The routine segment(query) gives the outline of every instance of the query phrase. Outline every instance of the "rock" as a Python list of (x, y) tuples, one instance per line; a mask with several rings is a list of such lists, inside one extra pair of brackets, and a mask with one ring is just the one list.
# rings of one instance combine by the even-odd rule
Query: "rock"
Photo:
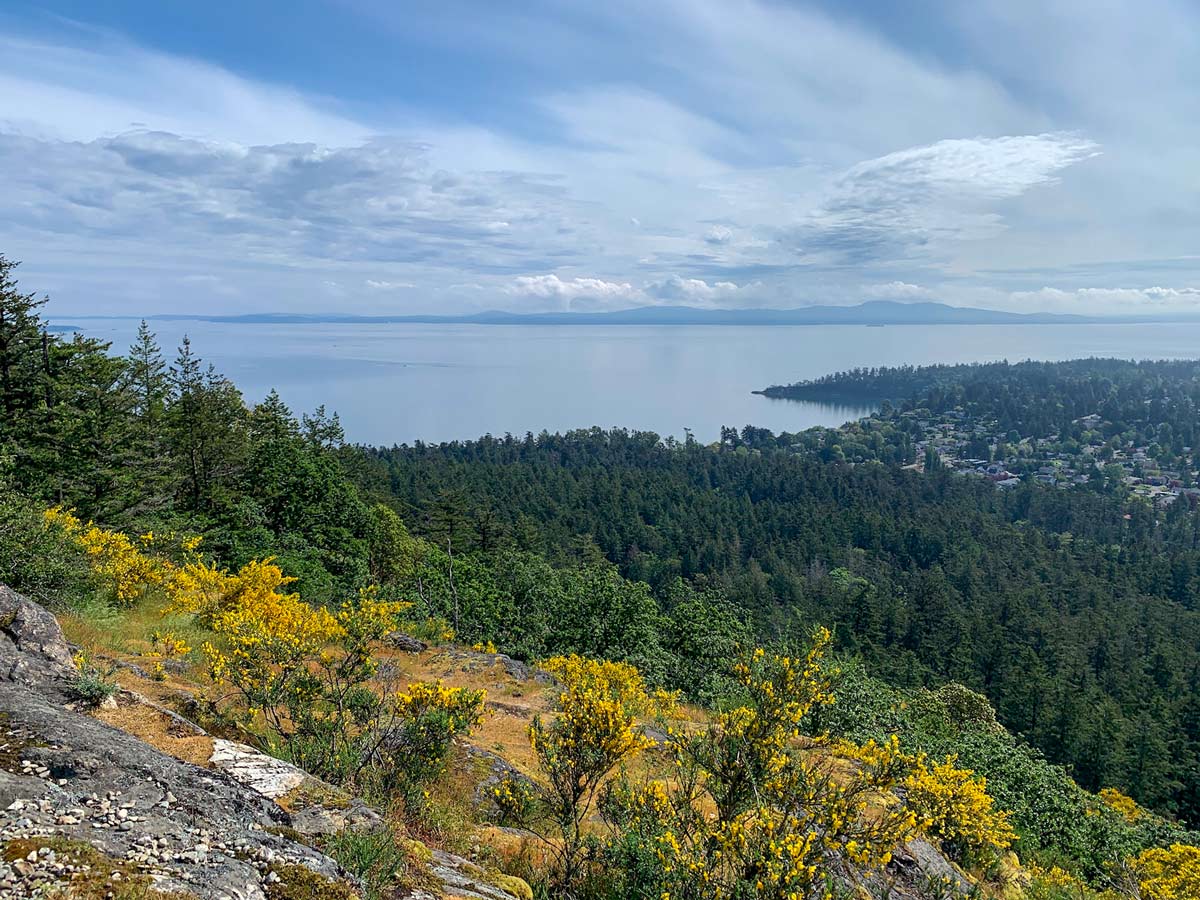
[(331, 804), (327, 805), (318, 803), (293, 811), (290, 816), (291, 827), (300, 834), (309, 836), (338, 834), (343, 831), (369, 831), (378, 827), (384, 822), (379, 813), (357, 798), (351, 798), (348, 805), (343, 806)]
[(47, 610), (0, 584), (0, 627), (6, 640), (0, 640), (0, 676), (10, 681), (32, 680), (42, 682), (73, 676), (75, 670), (70, 649), (54, 616)]
[[(461, 857), (438, 850), (432, 852), (431, 873), (441, 882), (443, 896), (471, 900), (532, 900), (532, 892), (524, 881), (513, 876), (497, 875), (490, 876), (480, 867)], [(509, 889), (504, 889), (494, 882), (504, 883)]]
[(478, 805), (490, 808), (494, 805), (493, 789), (502, 781), (508, 778), (533, 784), (531, 779), (501, 756), (465, 741), (460, 744), (467, 756), (486, 768), (486, 773), (476, 785), (474, 799)]
[(406, 652), (419, 653), (428, 649), (428, 644), (408, 634), (398, 631), (393, 631), (384, 637), (385, 643), (394, 648)]
[[(290, 823), (287, 815), (274, 801), (247, 788), (227, 772), (204, 769), (162, 753), (140, 739), (70, 707), (69, 685), (75, 674), (68, 646), (51, 614), (0, 585), (0, 742), (6, 746), (0, 757), (0, 844), (19, 838), (38, 838), (36, 862), (17, 860), (29, 869), (28, 877), (51, 886), (67, 876), (63, 856), (40, 852), (52, 837), (80, 842), (126, 867), (136, 865), (138, 874), (154, 875), (158, 889), (190, 893), (201, 900), (266, 900), (264, 858), (306, 869), (324, 878), (338, 879), (340, 869), (326, 855), (275, 832)], [(14, 861), (12, 886), (0, 883), (0, 896), (29, 897), (28, 886)]]
[(499, 664), (508, 676), (518, 681), (530, 681), (544, 685), (557, 685), (558, 681), (549, 673), (502, 653), (493, 653), (447, 648), (439, 655), (452, 663), (457, 663), (463, 672), (477, 672)]
[(932, 895), (948, 900), (970, 896), (974, 888), (970, 880), (933, 845), (925, 839), (916, 838), (897, 850), (884, 872), (872, 875), (863, 880), (872, 896), (883, 894), (895, 900), (924, 900)]
[(276, 800), (300, 786), (308, 776), (304, 771), (291, 764), (267, 755), (247, 745), (222, 739), (213, 739), (213, 751), (209, 763), (212, 768), (227, 774), (240, 783), (266, 798)]

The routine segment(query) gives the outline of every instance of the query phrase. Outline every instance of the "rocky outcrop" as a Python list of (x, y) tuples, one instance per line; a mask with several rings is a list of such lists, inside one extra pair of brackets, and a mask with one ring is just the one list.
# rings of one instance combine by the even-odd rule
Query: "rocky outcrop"
[(0, 628), (4, 639), (0, 639), (0, 678), (13, 683), (41, 684), (68, 677), (74, 670), (71, 654), (55, 618), (49, 611), (0, 584)]
[[(74, 674), (70, 650), (52, 614), (0, 585), (0, 608), (4, 623), (0, 647), (0, 843), (17, 846), (39, 838), (79, 842), (162, 888), (201, 898), (266, 900), (266, 889), (285, 867), (298, 865), (327, 878), (339, 877), (337, 864), (319, 852), (275, 833), (290, 825), (288, 814), (266, 797), (250, 791), (229, 775), (190, 764), (157, 750), (137, 738), (72, 708), (69, 685)], [(32, 897), (36, 882), (47, 880), (66, 883), (79, 874), (57, 860), (63, 853), (39, 854), (22, 865), (0, 863), (0, 898)]]
[[(15, 900), (65, 888), (85, 877), (94, 894), (96, 877), (115, 885), (120, 881), (198, 900), (273, 900), (277, 897), (310, 896), (313, 883), (342, 884), (327, 896), (350, 896), (351, 883), (333, 860), (296, 838), (311, 839), (348, 829), (381, 828), (383, 818), (365, 803), (291, 765), (243, 744), (212, 737), (182, 716), (130, 690), (121, 691), (121, 704), (138, 704), (170, 719), (170, 729), (212, 744), (206, 767), (182, 760), (77, 708), (70, 688), (76, 674), (71, 651), (53, 614), (0, 584), (0, 849), (0, 900)], [(520, 879), (487, 873), (462, 857), (425, 851), (435, 892), (410, 896), (457, 897), (466, 900), (524, 900), (532, 895)]]
[(421, 653), (428, 649), (428, 644), (421, 640), (406, 633), (399, 631), (394, 631), (384, 636), (384, 642), (389, 646), (404, 652), (417, 653)]

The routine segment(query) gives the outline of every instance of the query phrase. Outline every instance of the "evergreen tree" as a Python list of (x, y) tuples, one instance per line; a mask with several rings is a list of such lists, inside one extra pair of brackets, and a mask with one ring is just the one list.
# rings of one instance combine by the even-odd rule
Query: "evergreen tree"
[(37, 298), (34, 293), (22, 293), (14, 273), (19, 264), (0, 255), (0, 411), (4, 412), (0, 425), (0, 440), (14, 440), (21, 436), (23, 428), (27, 427), (26, 417), (40, 403), (46, 400), (49, 339), (39, 313), (47, 298)]

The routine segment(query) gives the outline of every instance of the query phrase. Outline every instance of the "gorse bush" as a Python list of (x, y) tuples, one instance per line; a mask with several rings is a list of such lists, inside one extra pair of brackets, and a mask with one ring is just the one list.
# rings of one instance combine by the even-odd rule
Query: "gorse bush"
[(772, 655), (759, 650), (735, 666), (734, 675), (743, 692), (739, 701), (698, 732), (671, 730), (666, 747), (674, 764), (674, 773), (664, 784), (616, 785), (606, 796), (605, 815), (616, 831), (606, 851), (626, 895), (681, 900), (763, 898), (794, 900), (833, 896), (836, 876), (849, 864), (870, 872), (887, 864), (895, 847), (916, 831), (917, 818), (892, 792), (903, 776), (905, 759), (895, 741), (856, 747), (853, 763), (838, 760), (820, 740), (801, 740), (800, 725), (816, 705), (832, 703), (824, 660), (830, 637), (827, 631), (817, 630), (807, 655), (796, 657)]
[(1143, 900), (1194, 900), (1200, 896), (1200, 847), (1176, 844), (1166, 848), (1155, 848), (1144, 851), (1133, 862), (1133, 868), (1138, 878)]
[[(159, 596), (168, 612), (189, 614), (213, 636), (200, 646), (208, 676), (223, 693), (210, 701), (249, 733), (314, 774), (371, 791), (384, 799), (398, 793), (410, 806), (420, 803), (420, 787), (439, 774), (452, 738), (477, 726), (483, 713), (483, 692), (417, 682), (403, 690), (375, 683), (379, 667), (372, 650), (384, 636), (398, 628), (411, 603), (383, 599), (376, 587), (366, 587), (334, 609), (309, 604), (289, 588), (294, 582), (272, 558), (250, 561), (233, 573), (198, 553), (199, 539), (147, 533), (134, 540), (121, 532), (81, 523), (72, 513), (56, 507), (45, 512), (46, 528), (67, 536), (81, 547), (93, 570), (122, 606)], [(161, 661), (191, 653), (191, 647), (170, 632), (152, 634), (150, 651), (157, 661), (156, 673), (163, 673)]]
[(918, 816), (924, 829), (942, 840), (944, 845), (958, 858), (978, 858), (986, 854), (1007, 849), (1018, 837), (1011, 827), (1009, 814), (995, 808), (994, 800), (986, 793), (987, 781), (970, 770), (956, 767), (956, 757), (949, 757), (942, 762), (931, 766), (923, 759), (917, 759), (912, 773), (902, 782), (908, 805)]
[(476, 727), (482, 714), (483, 692), (415, 682), (404, 693), (373, 684), (379, 668), (371, 650), (386, 635), (397, 628), (410, 603), (381, 599), (376, 588), (365, 588), (335, 611), (311, 605), (284, 589), (292, 582), (271, 559), (245, 565), (236, 575), (202, 568), (199, 579), (205, 589), (176, 593), (173, 605), (177, 610), (195, 602), (197, 617), (215, 636), (202, 647), (213, 682), (230, 688), (247, 714), (247, 727), (260, 715), (282, 751), (310, 772), (344, 783), (355, 783), (385, 798), (398, 791), (410, 805), (418, 803), (420, 786), (439, 773), (451, 739)]
[(581, 880), (585, 845), (584, 825), (604, 780), (622, 763), (655, 743), (635, 728), (638, 715), (667, 712), (677, 699), (673, 695), (649, 691), (637, 669), (625, 663), (592, 660), (573, 655), (549, 659), (541, 665), (563, 683), (554, 718), (548, 723), (536, 716), (529, 729), (529, 738), (543, 780), (532, 786), (527, 782), (508, 778), (495, 789), (494, 798), (503, 818), (534, 831), (548, 844), (555, 859), (555, 881), (569, 891)]

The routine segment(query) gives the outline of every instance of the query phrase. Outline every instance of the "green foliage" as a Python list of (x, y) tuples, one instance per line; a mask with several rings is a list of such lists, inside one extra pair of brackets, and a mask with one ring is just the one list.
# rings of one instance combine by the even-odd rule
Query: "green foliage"
[(85, 706), (95, 708), (117, 694), (121, 687), (113, 680), (115, 669), (110, 666), (99, 666), (90, 658), (82, 654), (75, 659), (77, 670), (69, 685), (70, 693)]
[(81, 547), (61, 530), (44, 528), (43, 508), (11, 490), (11, 471), (6, 460), (0, 456), (0, 584), (6, 584), (37, 602), (52, 609), (77, 608), (88, 604), (98, 587)]
[[(1090, 789), (1116, 784), (1153, 807), (1192, 820), (1200, 813), (1200, 607), (1200, 523), (1183, 500), (1159, 518), (1104, 494), (1025, 487), (1001, 492), (982, 479), (923, 475), (877, 465), (833, 465), (759, 428), (737, 436), (738, 448), (665, 443), (652, 434), (594, 429), (569, 434), (498, 438), (370, 451), (355, 464), (361, 485), (413, 510), (414, 531), (447, 491), (458, 492), (464, 509), (455, 528), (468, 547), (456, 549), (456, 563), (474, 549), (469, 538), (475, 513), (500, 518), (500, 532), (513, 549), (477, 554), (482, 560), (534, 550), (560, 566), (595, 566), (599, 554), (626, 579), (645, 581), (660, 610), (657, 624), (637, 624), (656, 613), (629, 595), (619, 609), (631, 635), (657, 631), (658, 643), (611, 645), (609, 627), (569, 636), (581, 652), (628, 655), (636, 645), (648, 674), (711, 697), (715, 693), (683, 665), (679, 683), (670, 672), (679, 658), (663, 626), (678, 579), (724, 599), (760, 641), (794, 642), (816, 620), (834, 629), (837, 649), (857, 655), (869, 672), (906, 688), (954, 681), (988, 698), (1003, 725), (1023, 735)], [(470, 640), (493, 638), (503, 650), (536, 656), (547, 618), (540, 575), (517, 607), (532, 614), (514, 621), (506, 610)], [(517, 565), (496, 593), (516, 597), (523, 588)], [(484, 617), (462, 616), (465, 628)]]
[(419, 867), (415, 865), (405, 842), (399, 839), (389, 827), (368, 831), (345, 829), (330, 836), (321, 844), (321, 849), (351, 875), (360, 880), (363, 886), (362, 900), (385, 900), (396, 895), (402, 887), (410, 886)]

